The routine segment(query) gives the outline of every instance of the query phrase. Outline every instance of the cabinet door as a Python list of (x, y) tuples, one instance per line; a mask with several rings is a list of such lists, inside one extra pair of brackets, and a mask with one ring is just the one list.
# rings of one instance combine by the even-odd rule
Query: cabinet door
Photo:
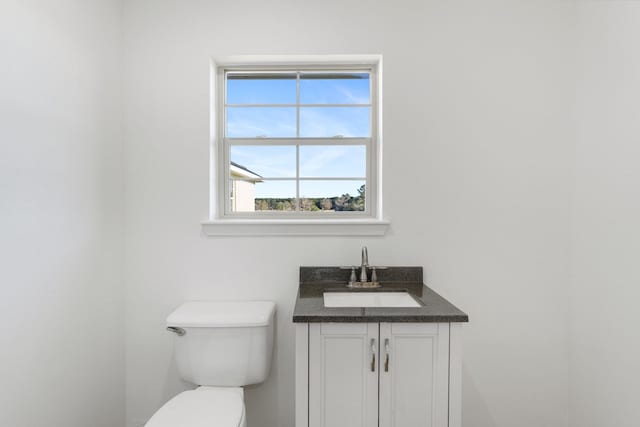
[(379, 323), (311, 323), (309, 331), (309, 427), (378, 427), (378, 379)]
[(448, 427), (448, 374), (449, 324), (421, 323), (380, 323), (380, 427)]

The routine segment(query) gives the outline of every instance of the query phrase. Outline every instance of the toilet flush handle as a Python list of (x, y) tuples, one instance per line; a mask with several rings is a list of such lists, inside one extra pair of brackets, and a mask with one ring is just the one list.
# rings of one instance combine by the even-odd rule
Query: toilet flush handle
[(183, 328), (175, 327), (166, 327), (167, 330), (176, 334), (179, 336), (183, 336), (187, 333), (186, 332)]

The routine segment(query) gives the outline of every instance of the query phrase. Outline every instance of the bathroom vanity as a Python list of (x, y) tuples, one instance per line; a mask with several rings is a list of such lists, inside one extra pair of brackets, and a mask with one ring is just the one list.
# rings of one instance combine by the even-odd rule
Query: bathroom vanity
[(296, 376), (295, 427), (461, 427), (461, 362), (460, 329), (468, 316), (424, 284), (421, 267), (393, 267), (378, 271), (377, 278), (381, 286), (374, 289), (351, 289), (347, 287), (350, 272), (338, 267), (300, 267), (300, 285), (293, 316), (296, 330)]

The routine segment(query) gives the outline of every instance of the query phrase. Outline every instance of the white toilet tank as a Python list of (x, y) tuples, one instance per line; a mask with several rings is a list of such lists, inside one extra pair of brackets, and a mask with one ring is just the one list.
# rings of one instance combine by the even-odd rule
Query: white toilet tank
[(167, 328), (176, 333), (175, 342), (175, 359), (182, 378), (194, 384), (202, 386), (220, 386), (239, 387), (263, 382), (269, 374), (273, 349), (275, 303), (262, 301), (199, 301), (185, 303), (167, 317)]

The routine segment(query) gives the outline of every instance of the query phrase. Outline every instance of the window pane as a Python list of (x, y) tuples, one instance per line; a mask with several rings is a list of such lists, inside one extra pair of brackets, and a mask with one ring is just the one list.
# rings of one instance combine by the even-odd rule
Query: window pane
[(266, 181), (256, 184), (255, 211), (295, 211), (296, 197), (296, 184), (294, 180), (290, 181)]
[(301, 75), (300, 86), (300, 103), (305, 104), (366, 104), (370, 103), (370, 82), (369, 73), (305, 73)]
[(266, 107), (227, 107), (226, 127), (227, 137), (234, 138), (275, 137), (296, 137), (296, 108)]
[(254, 174), (260, 177), (271, 178), (295, 178), (296, 174), (296, 150), (295, 146), (243, 146), (230, 146), (230, 158), (232, 165), (231, 171), (233, 179), (233, 173), (243, 178)]
[(274, 211), (295, 211), (295, 198), (296, 188), (295, 181), (258, 181), (236, 180), (230, 180), (230, 203), (232, 212)]
[(296, 74), (282, 74), (276, 73), (272, 74), (258, 73), (260, 74), (242, 73), (228, 73), (227, 76), (226, 100), (227, 104), (296, 104)]
[(341, 145), (339, 146), (300, 146), (300, 176), (305, 177), (366, 177), (366, 146), (359, 146)]
[(332, 137), (336, 136), (349, 137), (370, 137), (370, 107), (300, 107), (300, 136), (305, 137)]
[(300, 202), (301, 210), (310, 211), (320, 210), (329, 211), (365, 211), (365, 181), (339, 181), (300, 181)]

